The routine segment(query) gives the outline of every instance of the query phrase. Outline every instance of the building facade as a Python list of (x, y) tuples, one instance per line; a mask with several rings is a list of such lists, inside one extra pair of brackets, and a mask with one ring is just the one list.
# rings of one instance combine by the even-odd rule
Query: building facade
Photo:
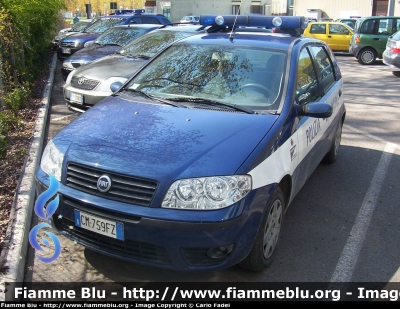
[(388, 12), (394, 12), (390, 15), (400, 16), (400, 0), (318, 0), (263, 0), (259, 1), (247, 0), (158, 0), (154, 1), (145, 1), (146, 11), (150, 10), (156, 13), (161, 13), (169, 17), (171, 21), (177, 23), (184, 15), (221, 14), (238, 14), (289, 15), (305, 16), (312, 17), (317, 16), (321, 18), (327, 19), (348, 18), (352, 16), (359, 17), (381, 15), (388, 15)]

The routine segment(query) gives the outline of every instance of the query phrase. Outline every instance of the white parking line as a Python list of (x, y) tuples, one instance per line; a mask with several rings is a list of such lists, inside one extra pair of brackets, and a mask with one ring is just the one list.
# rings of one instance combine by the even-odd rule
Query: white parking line
[(363, 245), (366, 234), (381, 190), (382, 185), (387, 173), (388, 167), (391, 161), (392, 155), (399, 146), (395, 144), (388, 142), (369, 134), (356, 129), (350, 126), (345, 126), (364, 135), (386, 143), (386, 145), (371, 182), (368, 190), (365, 196), (361, 207), (359, 211), (347, 242), (343, 249), (335, 270), (331, 278), (331, 282), (350, 282), (357, 262), (360, 251)]
[(65, 120), (69, 118), (73, 117), (77, 115), (77, 113), (75, 113), (73, 114), (64, 116), (57, 118), (51, 120), (54, 121), (58, 121)]
[(400, 149), (400, 145), (395, 144), (388, 141), (375, 136), (361, 130), (355, 128), (349, 125), (345, 124), (344, 123), (344, 127), (345, 127), (351, 130), (361, 134), (365, 136), (375, 140), (381, 142), (385, 144), (392, 144), (394, 148)]

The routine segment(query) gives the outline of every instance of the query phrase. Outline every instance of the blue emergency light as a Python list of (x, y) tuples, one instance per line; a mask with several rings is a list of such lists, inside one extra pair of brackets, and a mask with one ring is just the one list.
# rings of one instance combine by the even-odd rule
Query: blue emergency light
[(302, 16), (277, 16), (243, 15), (201, 15), (199, 20), (200, 25), (208, 26), (247, 27), (262, 27), (271, 28), (275, 27), (295, 29), (302, 28), (300, 29), (305, 29), (307, 25), (306, 17)]
[(119, 14), (134, 14), (145, 13), (145, 9), (118, 9), (114, 11), (116, 12), (114, 13)]

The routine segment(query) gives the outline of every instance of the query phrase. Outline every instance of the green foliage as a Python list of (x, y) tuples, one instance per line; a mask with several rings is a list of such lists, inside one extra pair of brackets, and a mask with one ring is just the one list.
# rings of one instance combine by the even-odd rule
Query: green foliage
[(27, 100), (30, 93), (29, 89), (29, 85), (28, 83), (26, 87), (15, 88), (12, 92), (7, 93), (3, 98), (5, 104), (4, 105), (5, 109), (9, 109), (12, 111), (16, 112), (21, 109), (25, 107), (26, 107)]
[(54, 36), (61, 18), (60, 11), (66, 8), (63, 0), (0, 0), (0, 159), (4, 157), (7, 151), (7, 138), (9, 130), (17, 130), (21, 123), (21, 119), (18, 116), (18, 110), (26, 107), (27, 99), (29, 95), (31, 82), (36, 78), (43, 68), (43, 59), (47, 59), (49, 54), (49, 48), (51, 40)]

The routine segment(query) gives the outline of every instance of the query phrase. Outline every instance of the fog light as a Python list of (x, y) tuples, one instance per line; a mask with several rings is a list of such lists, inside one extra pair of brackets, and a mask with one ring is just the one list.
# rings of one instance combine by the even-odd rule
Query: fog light
[(207, 255), (211, 258), (218, 259), (224, 258), (229, 255), (235, 245), (231, 244), (229, 245), (211, 248), (207, 251)]

